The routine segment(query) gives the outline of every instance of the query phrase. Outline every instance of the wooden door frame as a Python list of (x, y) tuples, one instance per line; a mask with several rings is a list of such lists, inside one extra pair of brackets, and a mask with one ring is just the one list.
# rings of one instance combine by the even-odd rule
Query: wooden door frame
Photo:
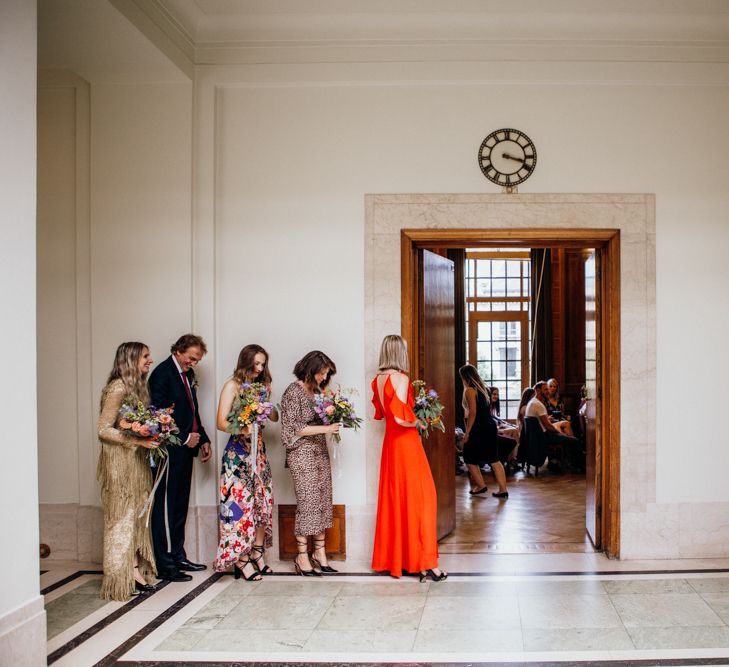
[(485, 229), (431, 229), (402, 229), (400, 233), (401, 245), (401, 334), (408, 344), (411, 368), (416, 369), (421, 366), (420, 300), (418, 296), (419, 273), (418, 250), (425, 249), (472, 248), (478, 247), (553, 248), (593, 248), (600, 253), (601, 284), (600, 288), (601, 310), (600, 326), (601, 348), (601, 375), (602, 379), (599, 427), (599, 445), (601, 454), (600, 519), (603, 551), (610, 557), (619, 558), (620, 554), (620, 251), (620, 229), (541, 229), (537, 228)]

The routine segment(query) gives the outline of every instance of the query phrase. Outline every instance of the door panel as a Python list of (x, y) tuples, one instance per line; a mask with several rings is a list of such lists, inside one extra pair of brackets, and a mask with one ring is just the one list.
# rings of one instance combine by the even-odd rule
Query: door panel
[(422, 379), (438, 391), (444, 410), (445, 433), (435, 431), (423, 442), (436, 486), (438, 499), (437, 534), (439, 540), (455, 529), (455, 422), (455, 393), (454, 389), (455, 359), (455, 300), (454, 265), (452, 261), (424, 249), (422, 253), (421, 310), (422, 354), (418, 355), (422, 363)]
[(600, 430), (598, 422), (599, 412), (600, 364), (600, 326), (599, 315), (600, 311), (599, 296), (599, 256), (593, 251), (585, 261), (585, 305), (586, 309), (585, 332), (585, 354), (586, 388), (585, 403), (581, 413), (586, 444), (586, 530), (596, 549), (601, 546), (601, 456), (599, 438)]

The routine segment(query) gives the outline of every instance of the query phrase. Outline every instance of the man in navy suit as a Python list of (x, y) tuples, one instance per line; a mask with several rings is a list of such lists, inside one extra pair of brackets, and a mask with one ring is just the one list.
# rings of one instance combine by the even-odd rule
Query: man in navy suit
[(208, 350), (201, 337), (188, 333), (180, 337), (171, 348), (171, 356), (157, 366), (150, 375), (149, 382), (151, 404), (159, 408), (174, 406), (173, 418), (180, 430), (179, 436), (183, 445), (168, 447), (169, 463), (156, 491), (152, 513), (152, 533), (158, 577), (170, 581), (189, 581), (193, 577), (185, 572), (207, 569), (205, 565), (189, 561), (184, 549), (185, 532), (194, 458), (200, 454), (200, 461), (205, 464), (211, 457), (210, 441), (201, 422), (198, 406), (194, 368)]

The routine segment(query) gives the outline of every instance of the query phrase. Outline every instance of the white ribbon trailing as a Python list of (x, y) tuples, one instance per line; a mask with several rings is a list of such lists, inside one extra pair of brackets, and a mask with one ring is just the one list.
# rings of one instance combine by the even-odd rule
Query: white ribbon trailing
[(259, 425), (257, 421), (254, 421), (252, 425), (250, 455), (252, 470), (252, 475), (254, 478), (257, 474), (257, 468), (258, 440), (259, 436)]
[[(162, 479), (163, 475), (165, 476), (165, 482), (166, 486), (169, 473), (169, 457), (166, 457), (162, 466), (157, 468), (157, 472), (154, 484), (137, 518), (142, 518), (146, 513), (147, 515), (144, 527), (148, 527), (151, 513), (151, 509), (153, 505), (156, 491)], [(165, 507), (165, 523), (169, 550), (170, 539), (169, 534), (169, 528), (167, 524), (167, 507)], [(167, 494), (165, 488), (165, 505), (167, 505)]]

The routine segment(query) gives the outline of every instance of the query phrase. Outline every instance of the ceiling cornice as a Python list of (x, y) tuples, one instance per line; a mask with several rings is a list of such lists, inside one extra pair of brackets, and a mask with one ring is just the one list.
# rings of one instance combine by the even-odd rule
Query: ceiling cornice
[[(204, 0), (110, 0), (133, 21), (156, 25), (157, 36), (179, 51), (194, 65), (348, 62), (561, 61), (729, 63), (729, 3), (719, 0), (614, 0), (610, 3), (593, 0), (521, 0), (518, 9), (509, 9), (494, 0), (390, 0), (385, 4), (372, 0), (319, 0), (306, 1)], [(147, 24), (145, 34), (152, 32)]]

